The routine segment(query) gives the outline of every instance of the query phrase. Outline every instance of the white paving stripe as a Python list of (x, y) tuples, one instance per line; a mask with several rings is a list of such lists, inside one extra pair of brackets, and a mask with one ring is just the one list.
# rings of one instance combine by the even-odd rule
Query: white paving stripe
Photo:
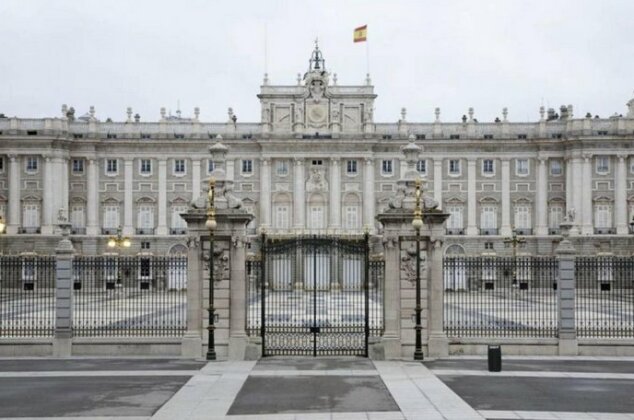
[(255, 370), (250, 373), (250, 376), (377, 376), (380, 374), (375, 370)]
[(520, 419), (543, 420), (560, 420), (564, 419), (577, 420), (634, 420), (634, 413), (612, 413), (590, 412), (558, 412), (536, 411), (516, 411), (494, 410), (480, 410), (479, 413), (487, 419), (493, 420), (500, 419)]
[(572, 378), (595, 379), (619, 379), (634, 380), (634, 374), (630, 373), (585, 372), (580, 372), (526, 371), (511, 371), (491, 372), (483, 370), (470, 370), (448, 369), (433, 369), (431, 370), (435, 375), (442, 376), (483, 376), (506, 377), (525, 377), (548, 378)]
[(43, 371), (21, 372), (0, 372), (0, 378), (42, 377), (112, 377), (116, 376), (121, 377), (158, 376), (193, 376), (201, 372), (197, 370), (150, 370), (146, 371), (142, 370), (140, 371)]
[(391, 361), (373, 361), (388, 389), (404, 415), (408, 419), (425, 419), (429, 420), (452, 419), (459, 420), (484, 419), (481, 415), (457, 395), (428, 369), (420, 363)]

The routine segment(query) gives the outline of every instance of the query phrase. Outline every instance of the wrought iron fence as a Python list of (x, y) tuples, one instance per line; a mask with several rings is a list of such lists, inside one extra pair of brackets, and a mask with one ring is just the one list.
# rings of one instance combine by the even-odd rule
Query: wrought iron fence
[[(262, 294), (261, 280), (262, 260), (252, 257), (247, 259), (246, 266), (247, 285), (246, 330), (249, 336), (259, 336), (261, 332), (262, 306), (263, 297)], [(369, 315), (370, 337), (378, 337), (382, 335), (384, 330), (384, 299), (385, 261), (371, 259), (369, 262), (369, 286), (368, 295), (370, 304), (368, 305)], [(363, 289), (361, 284), (357, 289), (353, 290), (342, 289), (333, 291), (333, 296), (342, 295), (346, 293), (357, 293)], [(265, 289), (268, 290), (269, 284), (273, 284), (272, 277), (276, 275), (272, 272), (268, 272), (267, 283)]]
[(553, 257), (522, 256), (518, 257), (490, 257), (446, 256), (443, 261), (445, 294), (444, 305), (444, 328), (449, 336), (462, 337), (557, 337), (557, 304), (556, 293), (558, 269), (557, 259)]
[(130, 257), (114, 256), (76, 256), (73, 262), (73, 287), (74, 291), (73, 314), (73, 330), (75, 336), (181, 336), (186, 328), (187, 257), (177, 256), (136, 256)]
[(592, 257), (577, 257), (575, 267), (576, 289), (576, 324), (578, 337), (586, 338), (634, 338), (634, 257), (600, 256)]
[(26, 255), (18, 256), (0, 256), (0, 337), (39, 337), (52, 336), (54, 331), (55, 313), (55, 258), (50, 256)]

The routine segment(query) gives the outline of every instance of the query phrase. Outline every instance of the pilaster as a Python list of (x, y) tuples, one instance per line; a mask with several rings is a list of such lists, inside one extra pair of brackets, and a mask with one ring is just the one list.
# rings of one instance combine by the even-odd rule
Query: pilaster
[(134, 235), (133, 216), (133, 162), (133, 158), (126, 158), (124, 161), (124, 218), (123, 235)]
[(467, 207), (468, 205), (467, 214), (467, 225), (466, 234), (472, 236), (478, 235), (479, 231), (477, 226), (476, 219), (477, 204), (476, 199), (476, 162), (475, 158), (469, 158), (467, 162), (467, 180), (468, 198)]
[(330, 228), (336, 230), (341, 228), (341, 172), (340, 159), (334, 156), (330, 161), (330, 218), (329, 216), (330, 224)]
[(576, 356), (578, 353), (578, 347), (576, 330), (575, 287), (575, 257), (576, 251), (568, 239), (570, 229), (572, 226), (572, 222), (564, 222), (559, 226), (561, 227), (563, 239), (555, 250), (558, 260), (559, 277), (557, 287), (557, 297), (559, 349), (559, 355), (566, 356)]
[(503, 236), (510, 236), (512, 233), (512, 229), (510, 219), (510, 162), (508, 158), (501, 159), (501, 190), (502, 212), (501, 229), (500, 234)]
[(165, 158), (158, 160), (158, 224), (156, 234), (159, 235), (168, 235), (167, 218), (167, 162)]
[(304, 229), (305, 227), (304, 219), (305, 213), (305, 185), (304, 164), (304, 160), (301, 158), (296, 158), (294, 162), (295, 163), (294, 174), (294, 227), (297, 229)]
[(442, 209), (443, 205), (442, 194), (443, 189), (442, 172), (442, 166), (443, 162), (442, 158), (434, 158), (433, 162), (434, 166), (433, 180), (434, 194), (434, 198), (438, 203), (438, 209)]
[(262, 158), (260, 161), (261, 165), (260, 166), (260, 227), (267, 228), (271, 226), (271, 162), (269, 158)]
[(198, 159), (192, 159), (192, 200), (196, 200), (201, 194), (201, 161)]
[(87, 192), (87, 200), (86, 215), (87, 219), (86, 232), (88, 236), (94, 236), (99, 234), (99, 170), (97, 161), (94, 157), (87, 160), (87, 185), (88, 183)]
[[(42, 180), (43, 184), (42, 211), (42, 223), (41, 232), (45, 235), (53, 235), (53, 230), (54, 210), (55, 205), (54, 201), (56, 200), (53, 184), (53, 179), (52, 174), (56, 172), (55, 164), (51, 156), (45, 155), (43, 157), (43, 169)], [(57, 180), (56, 184), (61, 183), (61, 180)]]
[(583, 176), (582, 197), (582, 219), (581, 234), (585, 235), (589, 235), (593, 234), (593, 222), (592, 218), (593, 214), (593, 206), (592, 195), (593, 191), (592, 174), (592, 154), (583, 154), (582, 172)]
[(615, 174), (615, 217), (616, 233), (622, 235), (628, 234), (627, 195), (627, 171), (626, 164), (627, 154), (619, 154), (615, 157), (617, 158)]
[(374, 179), (374, 159), (369, 158), (365, 160), (364, 186), (363, 191), (364, 196), (363, 203), (364, 212), (363, 223), (369, 227), (371, 234), (374, 230), (375, 222), (375, 202)]
[(537, 160), (538, 164), (537, 170), (536, 205), (535, 211), (536, 215), (535, 235), (548, 235), (547, 212), (547, 195), (548, 191), (547, 174), (547, 159), (539, 156)]
[(15, 155), (9, 155), (9, 200), (8, 217), (7, 234), (17, 234), (19, 228), (21, 224), (21, 183), (20, 179), (21, 175), (21, 158)]
[(55, 327), (53, 345), (53, 353), (54, 357), (70, 357), (72, 350), (72, 328), (73, 306), (72, 275), (72, 270), (74, 249), (71, 242), (68, 238), (70, 226), (67, 222), (60, 225), (63, 236), (55, 250), (56, 256), (56, 273), (55, 312)]

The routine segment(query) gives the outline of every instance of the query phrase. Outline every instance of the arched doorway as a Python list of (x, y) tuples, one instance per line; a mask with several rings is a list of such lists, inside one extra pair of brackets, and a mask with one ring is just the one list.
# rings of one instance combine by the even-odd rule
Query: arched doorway
[(176, 244), (169, 249), (168, 255), (169, 259), (168, 266), (168, 290), (185, 290), (187, 287), (187, 252), (188, 250), (186, 246), (182, 244)]
[(459, 257), (466, 255), (463, 247), (457, 244), (452, 244), (445, 251), (445, 255), (444, 274), (444, 284), (445, 290), (450, 290), (454, 291), (459, 290), (466, 290), (467, 285), (465, 260)]

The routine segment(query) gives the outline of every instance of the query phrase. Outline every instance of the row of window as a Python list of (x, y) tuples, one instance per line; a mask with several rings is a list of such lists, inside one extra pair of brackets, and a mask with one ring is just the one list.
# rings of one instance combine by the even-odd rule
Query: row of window
[[(595, 156), (595, 170), (597, 174), (608, 174), (610, 169), (611, 156)], [(529, 159), (515, 159), (515, 171), (518, 176), (527, 176), (530, 171)], [(38, 171), (39, 165), (38, 156), (26, 156), (25, 161), (25, 172), (34, 173)], [(495, 175), (495, 159), (482, 159), (481, 174), (488, 175)], [(118, 159), (105, 159), (105, 174), (114, 175), (118, 174), (119, 164)], [(183, 175), (187, 172), (185, 159), (172, 159), (173, 174)], [(461, 175), (461, 160), (451, 158), (448, 162), (448, 174), (453, 175)], [(563, 165), (560, 159), (550, 159), (550, 174), (555, 176), (563, 174)], [(146, 175), (152, 174), (152, 159), (139, 159), (139, 173)], [(84, 174), (85, 166), (84, 159), (72, 159), (71, 168), (74, 174)], [(281, 160), (276, 162), (276, 172), (278, 176), (286, 176), (289, 172), (289, 165), (288, 161)], [(393, 160), (381, 160), (381, 173), (385, 175), (392, 175), (394, 170)], [(242, 159), (241, 164), (241, 174), (252, 174), (254, 168), (252, 159)], [(357, 160), (347, 160), (346, 165), (346, 174), (353, 175), (358, 174), (359, 166)], [(423, 175), (427, 172), (426, 160), (419, 160), (416, 165), (417, 171)], [(207, 170), (209, 174), (215, 169), (213, 160), (207, 160)], [(0, 156), (0, 172), (4, 171), (4, 159)], [(323, 164), (322, 160), (313, 160), (313, 166), (319, 166)], [(634, 173), (634, 158), (631, 162), (630, 171)]]
[[(598, 229), (607, 229), (612, 228), (612, 204), (606, 203), (599, 203), (594, 206), (594, 227)], [(498, 229), (498, 207), (495, 205), (484, 205), (480, 207), (480, 229)], [(532, 229), (531, 210), (531, 206), (514, 206), (514, 226), (518, 229)], [(464, 210), (463, 206), (451, 205), (445, 209), (450, 215), (446, 225), (447, 229), (460, 230), (464, 228), (464, 221), (463, 216)], [(563, 220), (565, 212), (564, 206), (558, 205), (551, 205), (548, 210), (548, 226), (552, 229), (557, 229)]]
[[(312, 229), (324, 229), (328, 227), (327, 217), (328, 207), (321, 205), (315, 205), (307, 207), (307, 228)], [(361, 207), (358, 205), (345, 205), (342, 207), (343, 229), (357, 229), (361, 228)], [(274, 215), (273, 224), (273, 228), (283, 229), (287, 229), (291, 228), (291, 206), (286, 204), (274, 205), (273, 210)]]

